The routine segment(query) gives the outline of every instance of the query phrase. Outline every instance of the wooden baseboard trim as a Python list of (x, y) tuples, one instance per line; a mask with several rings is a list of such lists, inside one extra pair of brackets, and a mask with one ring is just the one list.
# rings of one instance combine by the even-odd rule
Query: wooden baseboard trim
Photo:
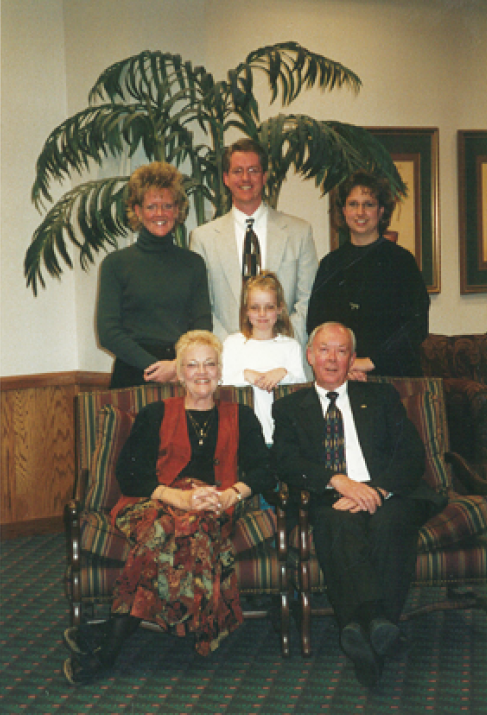
[(27, 375), (23, 375), (0, 378), (0, 391), (40, 388), (45, 387), (53, 387), (75, 385), (82, 388), (86, 386), (90, 388), (100, 387), (108, 389), (110, 381), (110, 373), (93, 372), (83, 371), (71, 371), (69, 372), (46, 373)]
[(0, 527), (0, 541), (8, 540), (20, 537), (36, 536), (44, 534), (59, 533), (64, 531), (64, 516), (57, 516), (55, 517), (42, 518), (25, 521), (2, 524)]

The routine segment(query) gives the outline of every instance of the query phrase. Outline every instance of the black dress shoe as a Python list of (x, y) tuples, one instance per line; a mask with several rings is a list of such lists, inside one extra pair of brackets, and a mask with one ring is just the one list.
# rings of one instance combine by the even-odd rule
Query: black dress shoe
[(366, 633), (360, 624), (356, 622), (351, 622), (344, 627), (342, 631), (340, 640), (341, 646), (346, 655), (351, 659), (354, 664), (357, 679), (363, 686), (372, 687), (376, 685), (382, 673), (383, 661), (381, 657), (373, 650)]
[(374, 650), (378, 655), (383, 656), (388, 655), (394, 648), (400, 636), (400, 628), (384, 617), (378, 617), (371, 621), (369, 628), (369, 633), (370, 641)]
[(106, 622), (90, 624), (86, 623), (79, 626), (70, 627), (65, 630), (63, 634), (63, 640), (64, 644), (72, 654), (78, 656), (91, 654), (94, 650), (100, 646), (105, 636), (106, 628)]
[(111, 667), (112, 663), (108, 663), (102, 662), (98, 656), (101, 650), (100, 648), (93, 653), (89, 655), (74, 656), (68, 659), (64, 663), (63, 671), (67, 680), (71, 685), (75, 686), (88, 684), (101, 677)]

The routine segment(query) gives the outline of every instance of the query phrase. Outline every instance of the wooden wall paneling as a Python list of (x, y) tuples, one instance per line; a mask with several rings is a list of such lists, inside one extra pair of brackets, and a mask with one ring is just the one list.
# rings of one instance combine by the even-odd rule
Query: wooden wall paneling
[(0, 491), (1, 536), (7, 538), (23, 534), (31, 534), (62, 530), (64, 505), (72, 496), (75, 464), (74, 441), (74, 397), (78, 392), (89, 389), (106, 389), (109, 376), (96, 374), (90, 379), (90, 373), (63, 373), (49, 376), (34, 376), (1, 380), (1, 465), (2, 475)]

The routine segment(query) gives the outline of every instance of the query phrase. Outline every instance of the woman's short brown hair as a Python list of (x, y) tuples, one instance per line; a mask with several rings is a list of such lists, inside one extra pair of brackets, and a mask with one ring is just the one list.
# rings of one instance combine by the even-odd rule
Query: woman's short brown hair
[(282, 286), (275, 273), (265, 270), (256, 276), (249, 278), (243, 286), (240, 313), (240, 328), (243, 335), (247, 338), (252, 337), (252, 326), (247, 315), (248, 305), (248, 298), (251, 290), (256, 289), (269, 291), (273, 291), (276, 295), (277, 308), (282, 310), (278, 318), (274, 327), (274, 336), (280, 334), (293, 337), (293, 329), (291, 324)]
[(175, 203), (178, 209), (177, 224), (183, 224), (188, 212), (188, 202), (183, 185), (183, 176), (173, 165), (158, 161), (140, 167), (133, 172), (128, 183), (128, 191), (126, 203), (128, 221), (132, 230), (136, 231), (140, 229), (142, 225), (135, 212), (135, 205), (142, 206), (147, 191), (151, 189), (162, 190), (166, 189), (171, 191)]
[(338, 187), (336, 192), (333, 213), (333, 218), (334, 224), (337, 229), (348, 229), (343, 213), (347, 199), (354, 188), (361, 187), (367, 191), (377, 200), (379, 207), (384, 209), (383, 213), (379, 221), (378, 227), (381, 234), (388, 228), (396, 204), (396, 200), (393, 195), (390, 186), (389, 181), (384, 177), (364, 171), (358, 171), (353, 174)]
[(208, 346), (216, 351), (219, 371), (221, 374), (222, 364), (222, 355), (223, 347), (221, 341), (211, 332), (204, 330), (194, 330), (187, 332), (180, 337), (175, 346), (176, 356), (176, 370), (178, 378), (180, 378), (183, 356), (187, 349), (196, 345)]

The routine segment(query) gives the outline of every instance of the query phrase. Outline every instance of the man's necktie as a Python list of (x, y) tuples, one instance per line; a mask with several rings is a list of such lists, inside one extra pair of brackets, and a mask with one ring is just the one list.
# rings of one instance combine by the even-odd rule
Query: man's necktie
[(253, 229), (254, 219), (247, 219), (246, 221), (247, 227), (244, 239), (242, 274), (244, 280), (257, 275), (260, 273), (261, 263), (261, 259), (260, 248), (258, 238)]
[(327, 412), (325, 416), (325, 428), (323, 445), (325, 449), (324, 454), (325, 465), (338, 474), (346, 474), (346, 466), (344, 438), (344, 431), (342, 415), (336, 404), (338, 393), (334, 392), (328, 392), (327, 396), (330, 401)]

